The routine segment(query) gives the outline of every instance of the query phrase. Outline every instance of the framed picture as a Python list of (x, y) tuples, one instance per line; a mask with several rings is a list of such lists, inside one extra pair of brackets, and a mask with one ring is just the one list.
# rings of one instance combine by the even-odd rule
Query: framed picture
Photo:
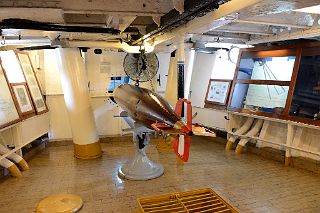
[(40, 88), (39, 83), (37, 79), (30, 59), (28, 53), (22, 52), (18, 52), (17, 50), (16, 54), (20, 62), (22, 70), (24, 75), (30, 92), (31, 98), (34, 104), (35, 108), (37, 114), (41, 114), (47, 112), (48, 110), (44, 99), (42, 95), (42, 92)]
[(7, 78), (4, 72), (1, 63), (1, 59), (0, 61), (0, 129), (6, 127), (15, 123), (19, 121), (20, 119), (15, 103), (12, 96), (12, 92), (9, 86)]
[(13, 83), (15, 84), (11, 84), (13, 95), (17, 104), (18, 111), (21, 116), (24, 116), (29, 114), (33, 114), (35, 111), (33, 107), (31, 98), (29, 93), (27, 87), (26, 83)]
[(211, 79), (210, 79), (206, 95), (205, 102), (205, 103), (210, 104), (226, 106), (228, 99), (231, 83), (232, 82), (231, 80)]

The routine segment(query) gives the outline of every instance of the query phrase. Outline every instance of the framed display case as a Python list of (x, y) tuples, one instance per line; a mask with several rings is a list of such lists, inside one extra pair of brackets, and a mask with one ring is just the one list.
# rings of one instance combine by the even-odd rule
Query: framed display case
[(20, 115), (23, 116), (29, 115), (35, 113), (35, 109), (34, 109), (30, 95), (28, 91), (26, 83), (15, 83), (11, 85), (13, 93), (14, 100), (15, 100), (17, 104), (17, 108)]
[(1, 59), (0, 61), (0, 88), (1, 86), (0, 93), (0, 129), (15, 123), (19, 121), (20, 119), (15, 103), (12, 96), (12, 92), (9, 87), (7, 78), (4, 72), (1, 63)]
[(315, 47), (311, 48), (303, 48), (301, 53), (301, 57), (296, 80), (289, 112), (290, 119), (297, 120), (303, 122), (308, 122), (308, 120), (313, 120), (313, 123), (320, 122), (320, 54), (319, 47)]
[(231, 90), (231, 94), (228, 104), (228, 110), (232, 111), (259, 115), (263, 116), (296, 121), (320, 126), (320, 50), (320, 42), (300, 44), (294, 46), (280, 47), (271, 47), (243, 49), (241, 50)]
[(226, 106), (228, 99), (230, 89), (232, 80), (211, 79), (210, 78), (209, 82), (205, 99), (205, 103), (208, 104), (224, 106)]
[(48, 110), (43, 96), (37, 79), (30, 59), (28, 53), (22, 52), (17, 51), (16, 54), (20, 62), (22, 70), (26, 80), (30, 93), (32, 100), (34, 104), (35, 108), (37, 114), (41, 114), (47, 112)]

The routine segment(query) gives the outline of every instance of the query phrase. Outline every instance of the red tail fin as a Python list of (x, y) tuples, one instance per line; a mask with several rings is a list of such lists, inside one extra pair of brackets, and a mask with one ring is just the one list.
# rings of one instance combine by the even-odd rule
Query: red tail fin
[(190, 149), (190, 144), (191, 138), (190, 136), (185, 134), (177, 135), (172, 144), (173, 146), (173, 148), (176, 154), (181, 160), (185, 162), (188, 161)]

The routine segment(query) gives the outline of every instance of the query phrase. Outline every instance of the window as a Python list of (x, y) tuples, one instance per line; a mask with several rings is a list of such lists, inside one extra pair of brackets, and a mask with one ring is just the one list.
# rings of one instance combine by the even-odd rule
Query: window
[(107, 90), (108, 93), (113, 93), (114, 89), (120, 84), (125, 83), (129, 83), (129, 77), (111, 77), (111, 79), (108, 87)]

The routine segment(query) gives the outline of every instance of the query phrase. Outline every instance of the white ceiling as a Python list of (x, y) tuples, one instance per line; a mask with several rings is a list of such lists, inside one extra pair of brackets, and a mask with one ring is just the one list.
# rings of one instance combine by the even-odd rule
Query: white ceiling
[[(320, 4), (319, 0), (285, 0), (281, 1), (273, 0), (233, 0), (223, 5), (218, 9), (202, 17), (197, 18), (178, 28), (155, 37), (149, 40), (149, 43), (164, 47), (176, 42), (182, 38), (202, 43), (219, 41), (224, 42), (255, 44), (284, 40), (302, 38), (312, 38), (317, 39), (320, 34), (320, 26), (318, 22), (319, 16), (317, 14), (294, 12), (293, 10)], [(11, 18), (20, 18), (43, 22), (47, 22), (66, 25), (93, 26), (115, 28), (122, 31), (130, 25), (136, 27), (142, 32), (145, 30), (146, 25), (151, 23), (174, 8), (180, 2), (176, 0), (60, 0), (51, 1), (30, 0), (0, 0), (0, 20)], [(30, 30), (2, 30), (2, 37), (7, 40), (14, 39), (19, 35), (23, 38), (29, 40), (33, 38), (38, 41), (42, 39), (49, 40), (54, 40), (59, 34), (61, 39), (91, 41), (114, 41), (119, 38), (125, 38), (132, 35), (124, 34), (118, 36), (94, 33), (79, 33), (53, 32)]]

